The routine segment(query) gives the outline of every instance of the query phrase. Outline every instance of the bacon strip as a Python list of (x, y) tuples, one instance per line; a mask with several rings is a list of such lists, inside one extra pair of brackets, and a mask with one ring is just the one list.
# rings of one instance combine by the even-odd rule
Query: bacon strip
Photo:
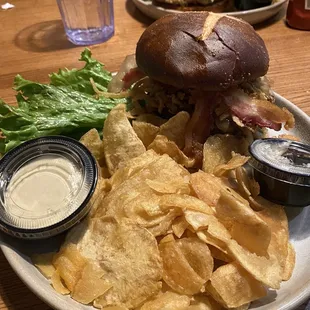
[(247, 95), (244, 91), (240, 90), (236, 90), (234, 91), (223, 94), (222, 98), (224, 102), (230, 109), (232, 114), (238, 117), (244, 124), (249, 126), (253, 126), (257, 125), (261, 127), (267, 127), (279, 131), (281, 128), (283, 122), (286, 129), (294, 127), (294, 117), (287, 109), (283, 108), (282, 109), (274, 104), (266, 100), (257, 99)]
[(195, 108), (190, 120), (188, 122), (185, 134), (185, 145), (184, 152), (187, 156), (195, 158), (195, 166), (201, 166), (202, 161), (203, 157), (203, 145), (209, 136), (211, 132), (213, 121), (212, 113), (214, 109), (214, 105), (217, 99), (216, 93), (206, 92), (195, 93), (197, 94), (193, 94), (193, 99), (195, 103)]

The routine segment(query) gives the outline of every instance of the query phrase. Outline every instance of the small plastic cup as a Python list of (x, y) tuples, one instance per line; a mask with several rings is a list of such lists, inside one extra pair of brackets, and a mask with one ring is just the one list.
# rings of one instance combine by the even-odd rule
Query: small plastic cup
[(67, 37), (74, 45), (90, 45), (104, 42), (111, 38), (114, 34), (114, 21), (113, 0), (57, 0), (57, 2), (61, 15)]

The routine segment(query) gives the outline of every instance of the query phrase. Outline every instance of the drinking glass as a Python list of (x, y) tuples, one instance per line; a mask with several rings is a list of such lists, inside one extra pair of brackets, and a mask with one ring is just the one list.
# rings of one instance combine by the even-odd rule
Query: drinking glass
[(61, 15), (67, 37), (73, 43), (77, 45), (89, 45), (101, 43), (106, 41), (114, 35), (114, 21), (113, 0), (57, 0), (57, 2)]

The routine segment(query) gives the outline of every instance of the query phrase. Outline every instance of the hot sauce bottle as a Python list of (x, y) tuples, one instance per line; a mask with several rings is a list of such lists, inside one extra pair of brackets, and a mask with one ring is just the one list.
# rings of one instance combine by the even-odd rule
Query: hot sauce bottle
[(305, 30), (310, 30), (310, 0), (290, 0), (288, 5), (287, 14), (286, 18), (287, 20), (288, 25), (294, 28)]

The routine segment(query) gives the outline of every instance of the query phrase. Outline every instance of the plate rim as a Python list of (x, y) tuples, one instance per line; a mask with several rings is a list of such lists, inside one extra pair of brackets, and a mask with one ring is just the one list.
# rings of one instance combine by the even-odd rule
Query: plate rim
[[(51, 296), (49, 295), (44, 286), (40, 286), (40, 282), (33, 281), (32, 274), (28, 272), (23, 267), (20, 263), (15, 261), (17, 257), (25, 259), (15, 251), (14, 248), (9, 245), (2, 242), (2, 238), (0, 233), (0, 247), (6, 259), (11, 267), (15, 273), (28, 288), (39, 298), (54, 309), (59, 310), (65, 310), (66, 308), (61, 307), (60, 304), (64, 302), (61, 300), (59, 295), (55, 290), (55, 295)], [(287, 310), (292, 310), (294, 309), (306, 301), (310, 296), (310, 279), (308, 280), (309, 285), (304, 288), (295, 298), (294, 302), (289, 302), (285, 308)], [(287, 99), (275, 92), (273, 92), (277, 101), (284, 103), (284, 105), (290, 109), (293, 109), (294, 115), (299, 114), (303, 118), (307, 119), (310, 128), (310, 117), (302, 110), (296, 105)], [(91, 309), (95, 309), (93, 306), (87, 306)], [(34, 266), (33, 264), (30, 265)]]
[[(248, 10), (246, 10), (242, 11), (219, 13), (224, 15), (240, 17), (250, 15), (257, 14), (275, 9), (282, 6), (283, 5), (290, 0), (279, 0), (279, 1), (270, 5), (264, 7)], [(173, 14), (183, 13), (182, 11), (171, 9), (166, 9), (162, 7), (154, 5), (151, 0), (146, 1), (140, 0), (132, 0), (134, 4), (138, 3), (140, 5), (154, 9), (158, 11)], [(202, 12), (200, 11), (195, 11), (198, 12)]]

